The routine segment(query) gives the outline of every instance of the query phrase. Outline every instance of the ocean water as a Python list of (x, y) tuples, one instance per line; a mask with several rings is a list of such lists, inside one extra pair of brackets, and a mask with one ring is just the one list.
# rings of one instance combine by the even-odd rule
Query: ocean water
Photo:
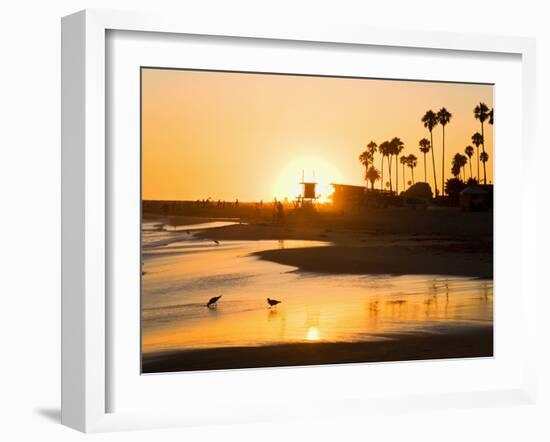
[[(380, 339), (387, 333), (425, 331), (439, 332), (451, 328), (493, 323), (493, 284), (492, 280), (435, 275), (339, 275), (302, 272), (293, 267), (258, 259), (252, 252), (271, 249), (329, 246), (330, 242), (290, 240), (222, 241), (218, 244), (211, 240), (195, 238), (196, 231), (233, 224), (228, 222), (223, 224), (214, 223), (168, 228), (160, 223), (144, 223), (142, 231), (142, 349), (144, 353), (167, 350), (251, 346), (297, 342), (351, 342)], [(215, 308), (209, 308), (205, 305), (211, 297), (222, 295)], [(269, 308), (266, 298), (283, 301), (278, 306)]]

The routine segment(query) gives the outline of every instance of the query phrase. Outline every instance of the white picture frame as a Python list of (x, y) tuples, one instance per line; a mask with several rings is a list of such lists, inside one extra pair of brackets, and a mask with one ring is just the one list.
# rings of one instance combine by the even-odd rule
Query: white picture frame
[[(207, 424), (208, 418), (198, 407), (196, 413), (157, 411), (109, 412), (108, 395), (112, 386), (107, 375), (111, 357), (107, 336), (110, 313), (107, 298), (107, 276), (109, 231), (106, 227), (109, 207), (106, 144), (107, 92), (106, 75), (106, 36), (108, 31), (139, 31), (169, 34), (236, 37), (294, 42), (331, 43), (385, 47), (415, 48), (482, 53), (512, 54), (521, 57), (522, 90), (521, 151), (523, 176), (530, 174), (535, 156), (533, 112), (535, 105), (535, 45), (533, 39), (406, 31), (395, 31), (308, 24), (297, 28), (281, 24), (237, 22), (215, 23), (190, 17), (161, 17), (148, 14), (87, 10), (63, 18), (62, 27), (62, 424), (87, 432)], [(329, 397), (312, 401), (309, 410), (292, 406), (254, 407), (253, 401), (239, 403), (238, 398), (231, 404), (240, 414), (220, 413), (218, 422), (242, 422), (290, 417), (324, 416), (401, 410), (464, 407), (533, 402), (536, 394), (534, 344), (526, 344), (521, 382), (513, 382), (505, 388), (457, 393), (433, 392), (424, 395), (376, 397)], [(522, 324), (525, 334), (533, 336), (535, 332), (536, 292), (533, 260), (536, 255), (535, 219), (536, 193), (521, 187), (521, 292)], [(223, 373), (224, 378), (243, 379), (242, 372)]]

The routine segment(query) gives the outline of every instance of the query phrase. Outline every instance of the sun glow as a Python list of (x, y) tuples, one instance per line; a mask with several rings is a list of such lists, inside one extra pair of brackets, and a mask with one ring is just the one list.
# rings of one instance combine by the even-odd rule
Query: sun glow
[(316, 341), (320, 340), (320, 335), (319, 330), (315, 327), (310, 327), (307, 332), (306, 339), (306, 340), (311, 341)]
[(344, 178), (336, 166), (321, 158), (312, 156), (310, 157), (303, 157), (293, 160), (283, 167), (274, 183), (273, 190), (274, 196), (278, 199), (288, 198), (288, 200), (292, 200), (301, 194), (302, 190), (300, 183), (302, 180), (302, 172), (304, 175), (304, 181), (317, 182), (316, 191), (318, 197), (318, 201), (322, 203), (330, 201), (330, 197), (333, 192), (332, 183), (344, 181)]

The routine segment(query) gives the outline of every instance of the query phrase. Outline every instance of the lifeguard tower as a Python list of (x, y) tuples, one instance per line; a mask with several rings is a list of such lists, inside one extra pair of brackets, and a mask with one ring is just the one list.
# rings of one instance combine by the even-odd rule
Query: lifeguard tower
[(302, 192), (300, 196), (298, 196), (298, 207), (313, 207), (317, 199), (316, 188), (317, 183), (314, 181), (305, 181), (304, 176), (304, 171), (302, 171), (302, 179), (301, 183), (302, 188)]

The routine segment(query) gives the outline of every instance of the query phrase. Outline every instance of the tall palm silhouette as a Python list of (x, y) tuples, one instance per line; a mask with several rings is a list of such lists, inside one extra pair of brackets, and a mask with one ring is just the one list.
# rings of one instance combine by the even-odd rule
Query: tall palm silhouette
[(359, 158), (360, 163), (365, 167), (365, 173), (366, 173), (369, 167), (369, 166), (373, 161), (373, 157), (370, 153), (369, 151), (365, 150), (360, 154), (358, 160)]
[(425, 128), (429, 129), (430, 135), (430, 142), (432, 154), (432, 158), (434, 179), (435, 194), (437, 197), (438, 193), (436, 174), (435, 163), (434, 149), (433, 138), (433, 129), (438, 123), (438, 119), (436, 114), (432, 110), (428, 110), (422, 118), (421, 120), (423, 123)]
[(484, 176), (484, 184), (486, 184), (486, 162), (488, 161), (489, 157), (487, 153), (486, 152), (482, 152), (480, 155), (480, 159), (483, 164)]
[(451, 174), (456, 178), (454, 179), (459, 179), (460, 171), (461, 170), (459, 164), (454, 161), (452, 161), (451, 166)]
[(489, 110), (489, 121), (488, 119), (489, 124), (493, 125), (494, 123), (494, 108), (491, 108), (490, 112)]
[(400, 157), (400, 163), (402, 164), (403, 168), (403, 179), (404, 187), (406, 182), (405, 177), (405, 168), (407, 165), (407, 157), (408, 156), (404, 155)]
[(373, 141), (371, 140), (367, 145), (367, 150), (373, 157), (374, 159), (374, 154), (376, 153), (377, 149), (377, 144)]
[(444, 107), (440, 109), (437, 115), (438, 121), (442, 128), (442, 189), (444, 189), (444, 185), (445, 181), (444, 182), (445, 158), (445, 127), (450, 121), (453, 115)]
[[(457, 178), (463, 179), (465, 182), (465, 172), (464, 168), (467, 162), (467, 158), (466, 156), (459, 153), (456, 153), (453, 158), (451, 165), (452, 163), (451, 171), (453, 175)], [(461, 177), (461, 173), (462, 171), (463, 175)]]
[[(482, 152), (485, 153), (484, 142), (485, 137), (484, 134), (484, 122), (490, 118), (490, 113), (489, 109), (486, 104), (481, 102), (479, 105), (474, 108), (474, 117), (479, 120), (481, 125), (482, 145)], [(484, 174), (484, 184), (486, 184), (486, 178)], [(485, 162), (484, 164), (484, 170), (485, 168)]]
[(383, 185), (384, 181), (384, 167), (383, 169), (384, 161), (384, 157), (388, 157), (390, 149), (390, 143), (387, 141), (385, 141), (380, 144), (378, 148), (379, 152), (381, 155), (381, 187), (382, 191), (384, 189)]
[(365, 173), (367, 172), (370, 164), (374, 164), (374, 154), (376, 153), (377, 149), (377, 145), (374, 141), (370, 141), (367, 145), (365, 151), (362, 152), (359, 157), (359, 160), (361, 163), (365, 168)]
[[(397, 195), (399, 193), (398, 186), (398, 157), (404, 148), (404, 144), (400, 138), (396, 137), (394, 137), (390, 142), (392, 146), (392, 154), (395, 155), (396, 159), (396, 191)], [(390, 182), (391, 180), (391, 174), (390, 176)]]
[(419, 147), (422, 154), (423, 152), (424, 158), (424, 173), (425, 177), (424, 182), (427, 182), (427, 178), (426, 159), (426, 155), (430, 150), (431, 146), (430, 141), (426, 138), (424, 138), (419, 141)]
[(477, 132), (472, 135), (472, 142), (476, 147), (476, 152), (477, 172), (477, 179), (478, 183), (480, 182), (479, 173), (479, 162), (481, 158), (480, 159), (479, 150), (479, 146), (483, 144), (483, 135), (478, 132)]
[(380, 180), (380, 174), (376, 168), (373, 167), (375, 166), (370, 166), (365, 175), (365, 179), (371, 183), (371, 189), (374, 189), (374, 184), (379, 178)]
[(458, 160), (460, 168), (461, 168), (463, 176), (463, 181), (466, 181), (466, 174), (465, 167), (468, 162), (468, 157), (459, 153), (458, 154), (459, 160)]
[(415, 182), (414, 177), (414, 169), (417, 165), (417, 158), (415, 155), (411, 154), (407, 156), (407, 166), (410, 167), (411, 171), (412, 182), (413, 186)]
[(393, 192), (392, 171), (393, 155), (394, 155), (396, 151), (396, 147), (393, 141), (393, 140), (387, 142), (386, 153), (387, 153), (388, 161), (389, 186), (390, 192)]
[(471, 157), (473, 156), (474, 152), (473, 146), (469, 145), (465, 147), (465, 154), (467, 155), (468, 159), (469, 166), (470, 170), (470, 178), (473, 178), (472, 174), (472, 170)]

